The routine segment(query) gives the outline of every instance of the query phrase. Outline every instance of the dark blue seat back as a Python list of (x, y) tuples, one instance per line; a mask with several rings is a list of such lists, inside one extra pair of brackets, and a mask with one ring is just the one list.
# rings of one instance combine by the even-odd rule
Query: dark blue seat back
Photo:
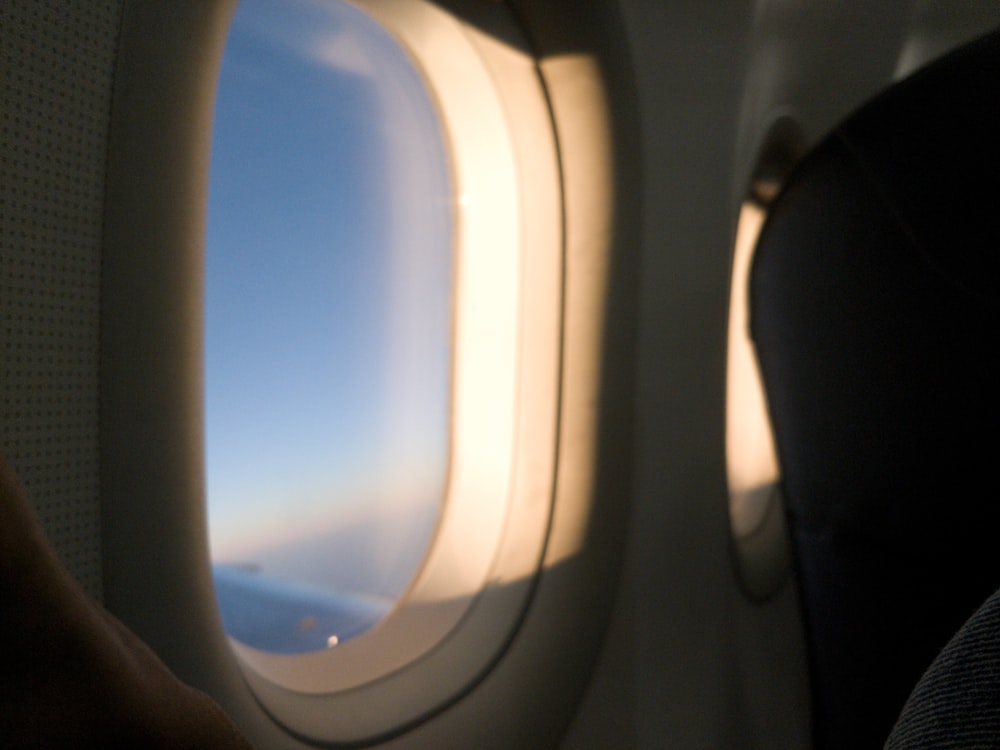
[(993, 34), (960, 49), (889, 89), (836, 129), (799, 165), (773, 206), (757, 247), (751, 282), (751, 323), (775, 431), (807, 632), (816, 748), (880, 748), (914, 684), (958, 627), (1000, 583), (1000, 439), (1000, 34)]

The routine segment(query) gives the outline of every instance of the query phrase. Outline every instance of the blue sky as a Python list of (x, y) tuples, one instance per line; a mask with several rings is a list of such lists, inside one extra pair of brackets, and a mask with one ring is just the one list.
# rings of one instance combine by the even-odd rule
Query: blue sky
[[(285, 560), (281, 575), (300, 577), (288, 554), (288, 544), (361, 530), (412, 548), (385, 553), (419, 561), (443, 493), (446, 461), (451, 324), (452, 200), (446, 151), (430, 95), (403, 50), (363, 13), (336, 0), (241, 0), (232, 25), (221, 71), (213, 143), (206, 262), (206, 428), (209, 518), (215, 559)], [(412, 518), (414, 512), (425, 520), (400, 542), (400, 530), (372, 531), (371, 518)]]

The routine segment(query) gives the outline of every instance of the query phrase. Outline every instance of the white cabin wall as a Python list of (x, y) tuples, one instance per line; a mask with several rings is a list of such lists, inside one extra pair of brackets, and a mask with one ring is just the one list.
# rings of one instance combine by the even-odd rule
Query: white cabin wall
[(627, 550), (616, 612), (596, 675), (563, 747), (568, 748), (633, 747), (726, 747), (738, 729), (733, 692), (737, 674), (732, 610), (737, 594), (728, 556), (723, 436), (724, 351), (729, 241), (731, 234), (731, 164), (740, 106), (740, 92), (753, 9), (750, 2), (647, 2), (628, 0), (623, 4), (639, 95), (644, 183), (635, 195), (644, 202), (640, 280), (633, 501)]
[(736, 657), (731, 626), (734, 585), (727, 553), (726, 491), (722, 447), (723, 349), (725, 334), (732, 143), (735, 139), (744, 53), (752, 8), (749, 2), (734, 0), (728, 2), (622, 3), (636, 72), (643, 146), (643, 219), (636, 399), (636, 446), (633, 505), (617, 615), (609, 632), (601, 664), (565, 748), (631, 747), (725, 747), (736, 726), (719, 718), (733, 716)]

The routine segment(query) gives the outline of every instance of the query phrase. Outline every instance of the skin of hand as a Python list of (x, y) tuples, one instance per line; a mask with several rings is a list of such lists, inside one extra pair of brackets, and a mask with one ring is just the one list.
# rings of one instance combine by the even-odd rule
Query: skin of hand
[(8, 463), (0, 456), (0, 734), (5, 748), (126, 749), (252, 750), (250, 746), (218, 705), (203, 693), (180, 682), (138, 637), (92, 599), (59, 561), (44, 532), (31, 503)]

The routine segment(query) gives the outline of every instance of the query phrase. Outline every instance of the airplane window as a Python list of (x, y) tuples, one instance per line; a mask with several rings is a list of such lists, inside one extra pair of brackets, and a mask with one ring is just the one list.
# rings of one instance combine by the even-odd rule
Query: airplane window
[(365, 13), (342, 1), (241, 0), (230, 28), (219, 81), (213, 139), (206, 262), (206, 463), (209, 522), (216, 592), (224, 626), (233, 640), (262, 651), (286, 655), (326, 649), (369, 630), (391, 610), (420, 569), (438, 522), (448, 460), (452, 282), (452, 195), (448, 158), (433, 99), (404, 49)]
[(779, 467), (766, 400), (754, 346), (749, 336), (748, 289), (752, 257), (770, 205), (780, 191), (785, 179), (804, 151), (804, 140), (798, 125), (786, 116), (777, 120), (766, 135), (753, 172), (748, 193), (741, 207), (737, 225), (732, 265), (727, 358), (726, 456), (729, 491), (730, 526), (738, 572), (744, 592), (753, 599), (763, 601), (773, 595), (784, 579), (789, 563), (786, 554)]

